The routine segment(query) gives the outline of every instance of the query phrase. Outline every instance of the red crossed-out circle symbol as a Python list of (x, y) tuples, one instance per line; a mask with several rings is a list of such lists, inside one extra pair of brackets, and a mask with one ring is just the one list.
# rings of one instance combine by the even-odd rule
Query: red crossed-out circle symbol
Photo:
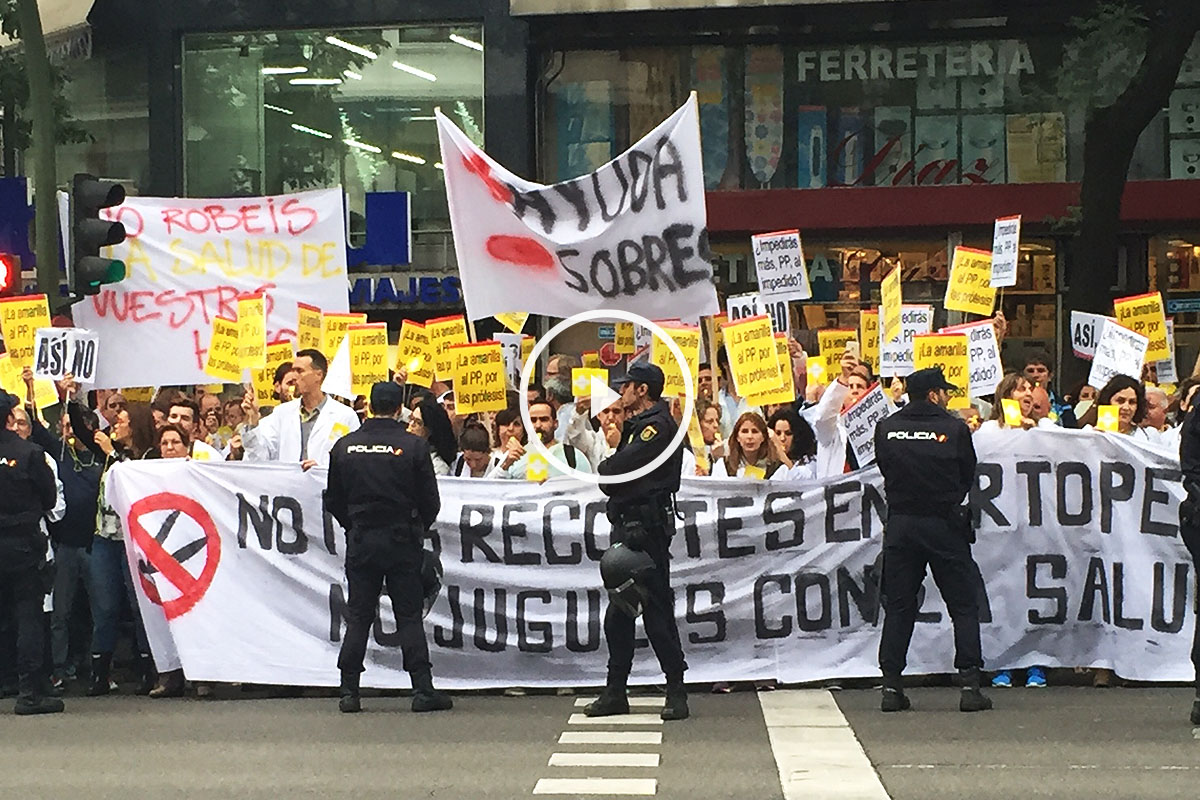
[[(167, 619), (173, 619), (190, 611), (203, 596), (211, 584), (219, 562), (221, 545), (216, 526), (208, 512), (197, 501), (185, 496), (167, 492), (163, 492), (142, 498), (131, 506), (128, 518), (128, 531), (133, 541), (145, 556), (146, 561), (180, 592), (179, 598), (163, 601), (155, 585), (139, 573), (143, 589), (151, 601), (162, 606)], [(185, 515), (203, 530), (204, 537), (170, 554), (163, 543), (181, 515)], [(145, 516), (158, 511), (170, 512), (161, 525), (157, 535), (150, 535), (142, 521)], [(201, 550), (205, 551), (205, 561), (199, 577), (195, 577), (181, 564)]]

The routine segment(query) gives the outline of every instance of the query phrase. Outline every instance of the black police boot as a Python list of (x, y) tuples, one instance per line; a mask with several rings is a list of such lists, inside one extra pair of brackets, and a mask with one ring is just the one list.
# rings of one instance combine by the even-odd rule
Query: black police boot
[(626, 679), (620, 676), (615, 677), (610, 675), (606, 686), (597, 699), (584, 707), (584, 714), (589, 717), (599, 717), (628, 714), (630, 710), (627, 694)]
[(977, 669), (960, 670), (961, 687), (960, 704), (960, 712), (974, 712), (991, 710), (993, 706), (991, 699), (980, 691), (982, 676), (981, 670)]
[(19, 676), (18, 694), (14, 709), (14, 713), (18, 715), (32, 715), (56, 713), (64, 712), (64, 705), (62, 701), (56, 698), (46, 697), (41, 691), (41, 677), (36, 675), (24, 674)]
[(413, 712), (427, 712), (449, 710), (453, 707), (453, 702), (450, 696), (435, 689), (433, 685), (431, 673), (411, 674), (414, 692), (411, 707)]
[(911, 703), (909, 699), (904, 693), (902, 679), (898, 676), (885, 676), (881, 696), (881, 712), (890, 713), (903, 711), (911, 709)]
[(87, 692), (88, 696), (100, 696), (109, 694), (111, 690), (110, 681), (110, 673), (112, 658), (112, 653), (105, 654), (93, 654), (91, 664), (91, 684)]
[(360, 673), (343, 671), (341, 675), (339, 710), (343, 713), (356, 713), (361, 711), (360, 690)]
[(690, 715), (687, 698), (687, 691), (681, 674), (668, 676), (667, 681), (664, 707), (660, 714), (661, 719), (670, 721), (687, 719)]

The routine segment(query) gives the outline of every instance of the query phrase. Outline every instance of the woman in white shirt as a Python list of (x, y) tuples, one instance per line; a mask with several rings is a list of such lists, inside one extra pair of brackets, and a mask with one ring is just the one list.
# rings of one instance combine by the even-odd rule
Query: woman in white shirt
[(816, 468), (817, 441), (811, 426), (790, 406), (775, 411), (768, 420), (768, 426), (792, 465), (785, 477), (792, 480), (813, 480), (817, 479)]
[(746, 477), (749, 469), (750, 476), (759, 478), (784, 477), (793, 466), (777, 439), (772, 437), (764, 419), (756, 412), (746, 412), (739, 417), (733, 427), (733, 433), (728, 442), (728, 455), (713, 462), (711, 477)]

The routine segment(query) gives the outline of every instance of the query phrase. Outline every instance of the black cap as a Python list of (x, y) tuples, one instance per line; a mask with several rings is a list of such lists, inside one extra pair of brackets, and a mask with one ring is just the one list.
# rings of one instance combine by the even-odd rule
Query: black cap
[(370, 405), (373, 413), (379, 413), (381, 409), (388, 414), (393, 413), (403, 405), (404, 392), (401, 386), (391, 381), (378, 382), (373, 385), (370, 392)]
[(665, 376), (660, 367), (640, 359), (629, 366), (626, 376), (618, 381), (616, 385), (619, 388), (625, 384), (631, 382), (645, 384), (649, 387), (651, 394), (656, 396), (661, 395), (665, 384)]
[(940, 367), (931, 367), (911, 373), (906, 380), (907, 393), (911, 399), (924, 399), (929, 391), (940, 389), (951, 391), (958, 388), (947, 381)]
[(0, 420), (7, 418), (10, 412), (21, 405), (20, 399), (17, 396), (0, 389)]

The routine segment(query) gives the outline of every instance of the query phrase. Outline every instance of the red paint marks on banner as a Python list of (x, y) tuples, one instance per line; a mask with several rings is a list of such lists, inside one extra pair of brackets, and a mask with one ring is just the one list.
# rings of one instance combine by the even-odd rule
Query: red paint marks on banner
[(554, 256), (539, 242), (531, 238), (506, 235), (492, 235), (486, 242), (486, 250), (494, 259), (514, 264), (539, 269), (553, 269), (555, 265)]
[(495, 177), (490, 166), (481, 154), (474, 154), (463, 156), (464, 167), (483, 181), (492, 196), (496, 201), (511, 205), (513, 201), (512, 190), (506, 185)]
[[(139, 575), (143, 589), (151, 601), (161, 605), (168, 620), (173, 619), (191, 610), (210, 587), (220, 559), (221, 543), (215, 524), (209, 514), (197, 501), (185, 496), (167, 492), (143, 497), (131, 506), (127, 521), (127, 528), (134, 543), (153, 567), (180, 592), (180, 596), (172, 600), (164, 601), (155, 587), (145, 576)], [(186, 516), (199, 526), (204, 535), (203, 545), (204, 563), (198, 577), (194, 577), (177, 559), (164, 548), (163, 543), (180, 516)], [(159, 511), (170, 511), (157, 535), (150, 535), (142, 521), (145, 516)]]

